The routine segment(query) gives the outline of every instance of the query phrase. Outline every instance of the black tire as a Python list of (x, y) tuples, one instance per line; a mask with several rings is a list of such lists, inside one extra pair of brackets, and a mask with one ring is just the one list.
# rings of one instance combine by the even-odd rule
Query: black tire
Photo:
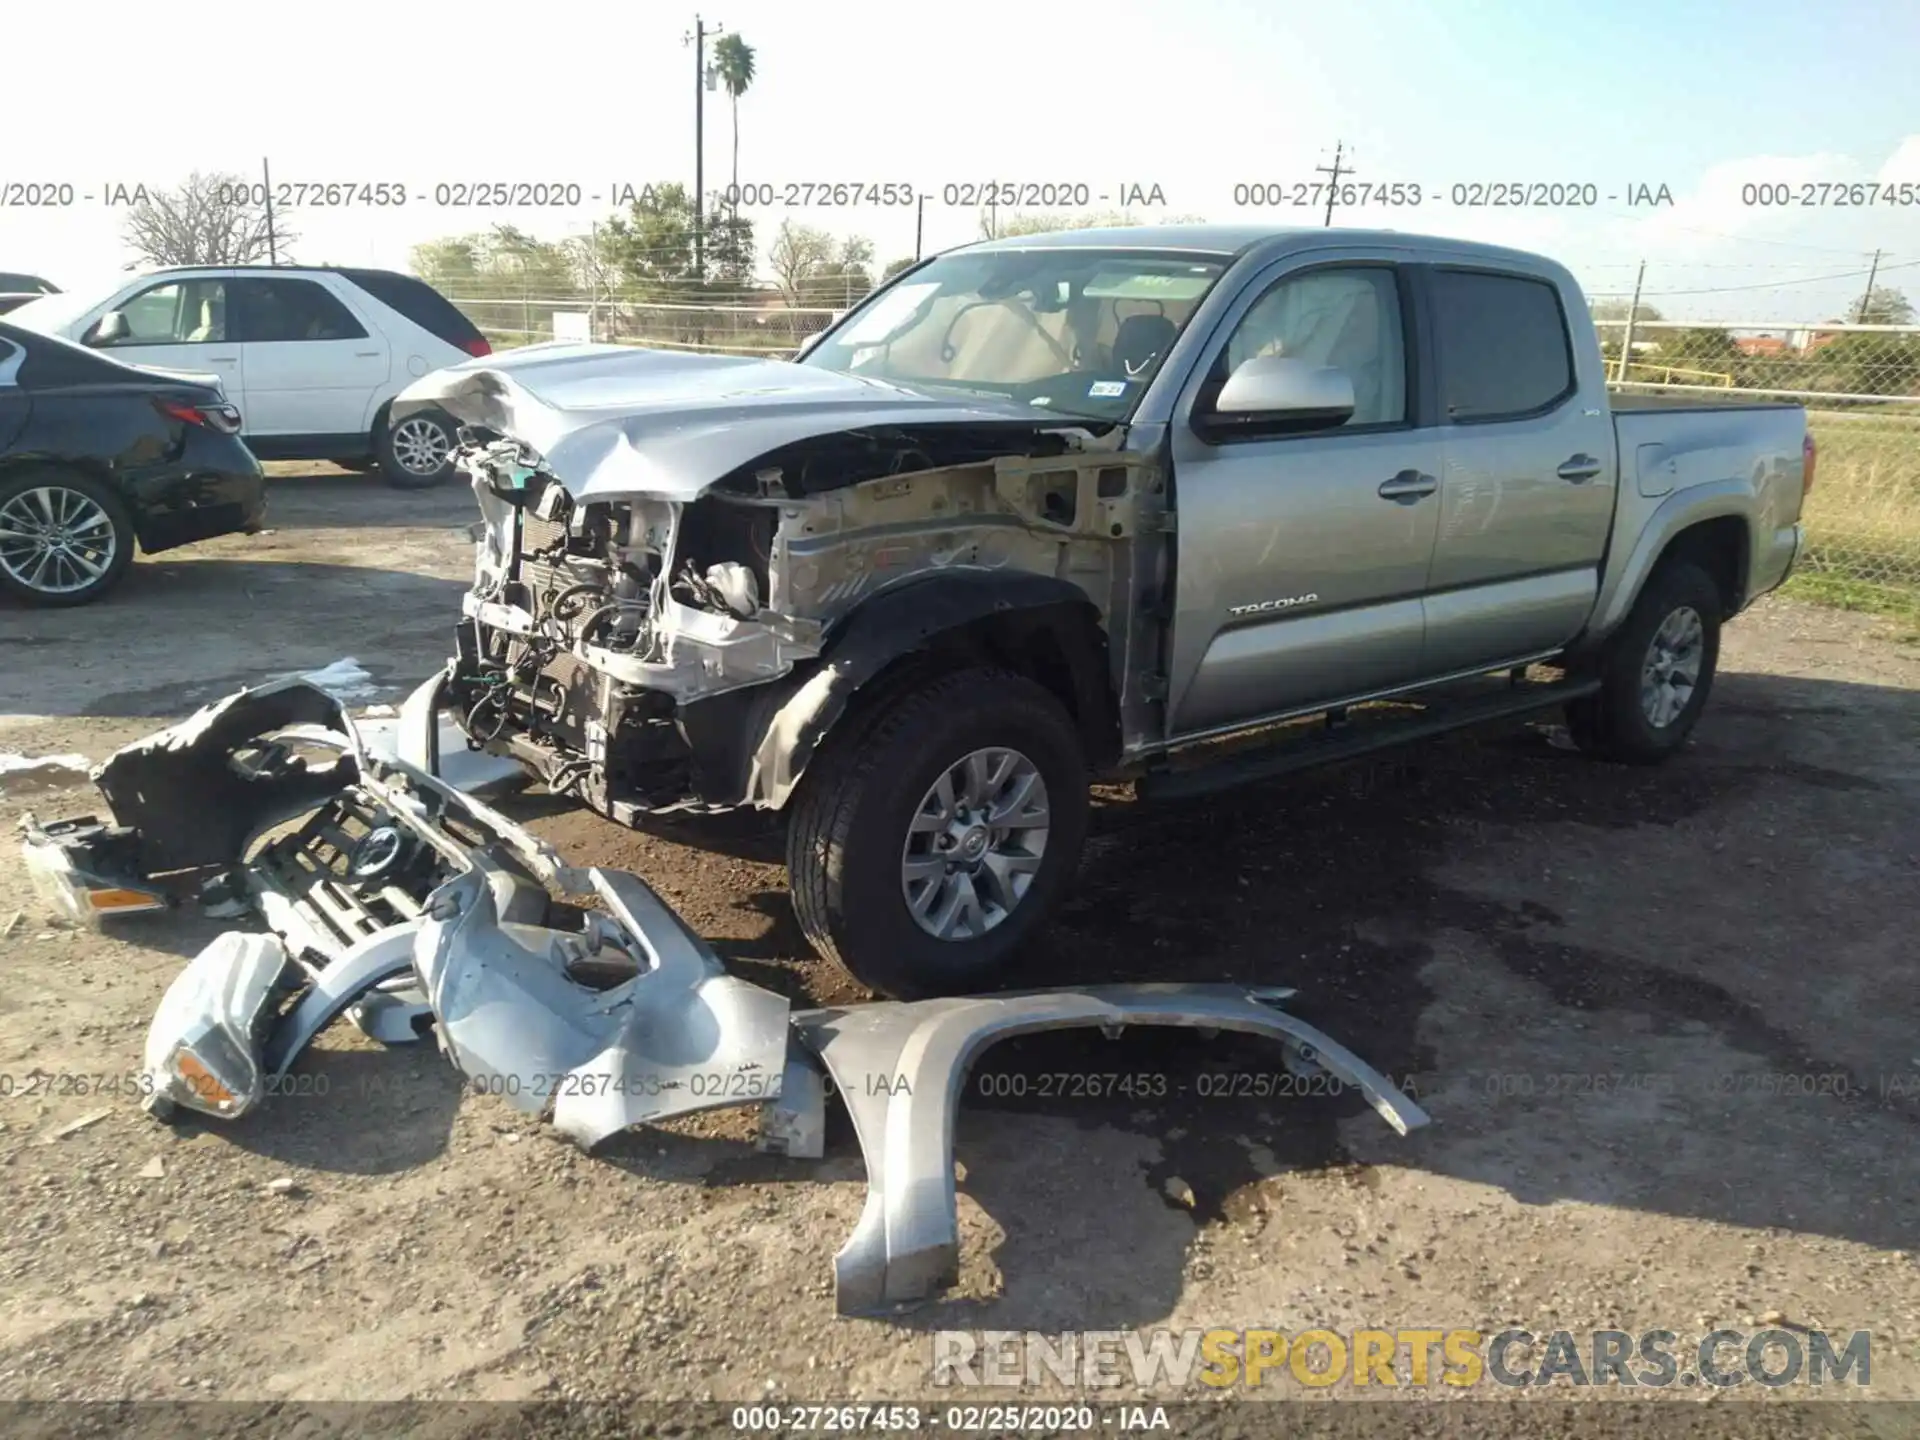
[[(42, 487), (57, 495), (84, 497), (107, 522), (106, 535), (89, 529), (83, 537), (87, 543), (52, 560), (52, 573), (63, 573), (67, 581), (79, 577), (67, 555), (90, 564), (99, 564), (105, 544), (112, 546), (99, 576), (73, 589), (49, 588), (65, 582), (36, 574), (36, 561), (20, 541), (0, 538), (0, 590), (33, 607), (52, 608), (79, 606), (97, 600), (120, 582), (134, 557), (137, 539), (131, 515), (121, 495), (108, 483), (79, 471), (62, 469), (34, 469), (0, 480), (0, 512)], [(28, 501), (37, 512), (37, 503)]]
[[(1608, 645), (1599, 663), (1600, 691), (1567, 706), (1568, 729), (1581, 749), (1601, 758), (1629, 763), (1659, 763), (1678, 751), (1686, 742), (1708, 700), (1717, 666), (1723, 598), (1713, 579), (1697, 565), (1682, 561), (1660, 567), (1647, 583), (1630, 614)], [(1699, 621), (1697, 676), (1676, 713), (1659, 724), (1643, 701), (1643, 676), (1654, 655), (1655, 641), (1670, 620), (1683, 627), (1688, 610)]]
[[(1026, 940), (1047, 921), (1072, 879), (1084, 844), (1089, 801), (1086, 765), (1075, 724), (1053, 694), (1017, 673), (980, 667), (932, 680), (887, 702), (881, 710), (832, 738), (804, 773), (787, 834), (787, 861), (794, 906), (802, 930), (819, 953), (871, 988), (901, 1000), (994, 989)], [(977, 750), (1003, 746), (1027, 757), (1046, 789), (1048, 826), (1039, 864), (1026, 888), (998, 921), (967, 938), (943, 939), (922, 928), (910, 911), (903, 880), (903, 861), (912, 815), (940, 778)]]
[[(406, 416), (396, 425), (389, 420), (383, 421), (376, 435), (376, 454), (379, 466), (388, 484), (398, 489), (411, 490), (430, 488), (443, 482), (455, 472), (452, 453), (457, 441), (457, 426), (448, 416), (432, 411), (423, 411)], [(430, 471), (410, 467), (417, 451), (407, 443), (416, 427), (431, 427), (439, 432), (443, 445), (444, 458), (438, 466)]]

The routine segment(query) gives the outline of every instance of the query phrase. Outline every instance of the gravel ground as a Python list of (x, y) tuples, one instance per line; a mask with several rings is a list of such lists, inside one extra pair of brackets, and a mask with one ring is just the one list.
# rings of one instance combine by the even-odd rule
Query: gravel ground
[[(1276, 1069), (1263, 1046), (1179, 1032), (1029, 1037), (989, 1053), (961, 1115), (963, 1276), (948, 1298), (886, 1322), (833, 1319), (830, 1260), (860, 1212), (863, 1170), (848, 1125), (836, 1114), (822, 1163), (757, 1156), (735, 1111), (621, 1137), (597, 1158), (579, 1155), (493, 1099), (468, 1095), (430, 1044), (384, 1051), (338, 1026), (300, 1063), (319, 1095), (281, 1098), (239, 1124), (156, 1125), (128, 1095), (81, 1095), (72, 1079), (136, 1071), (146, 1024), (166, 982), (219, 927), (193, 915), (130, 918), (106, 936), (52, 925), (12, 860), (1, 865), (0, 999), (0, 1398), (924, 1398), (933, 1331), (1201, 1328), (1671, 1329), (1686, 1340), (1719, 1326), (1873, 1331), (1873, 1396), (1920, 1397), (1920, 1166), (1914, 922), (1920, 911), (1920, 648), (1874, 619), (1769, 600), (1728, 630), (1716, 696), (1688, 754), (1660, 770), (1596, 767), (1525, 731), (1453, 738), (1380, 762), (1160, 811), (1103, 799), (1076, 898), (1032, 956), (1032, 985), (1103, 979), (1229, 979), (1299, 987), (1295, 1008), (1414, 1089), (1437, 1123), (1401, 1141), (1355, 1098), (1197, 1098)], [(69, 613), (0, 609), (0, 751), (93, 758), (242, 684), (353, 657), (391, 703), (440, 661), (468, 562), (464, 490), (403, 496), (366, 477), (295, 468), (275, 482), (272, 530), (143, 561), (109, 602)], [(859, 992), (807, 951), (789, 912), (773, 831), (755, 822), (633, 833), (526, 798), (521, 812), (578, 861), (633, 868), (680, 908), (742, 974), (799, 998), (841, 1003)], [(90, 808), (89, 786), (15, 776), (0, 786), (0, 823)], [(1167, 1076), (1166, 1098), (1071, 1098), (1044, 1077), (1094, 1072)]]

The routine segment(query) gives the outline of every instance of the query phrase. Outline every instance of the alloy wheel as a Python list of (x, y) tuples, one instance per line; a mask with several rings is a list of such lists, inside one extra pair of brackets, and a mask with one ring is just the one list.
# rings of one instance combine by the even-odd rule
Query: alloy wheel
[(80, 490), (51, 483), (24, 490), (0, 504), (0, 568), (25, 588), (44, 594), (70, 594), (87, 589), (107, 574), (117, 557), (120, 540), (110, 516), (98, 502)]
[(901, 886), (911, 916), (923, 931), (943, 941), (977, 939), (1006, 920), (1023, 899), (1040, 870), (1050, 827), (1047, 787), (1035, 763), (1021, 752), (1003, 746), (975, 750), (941, 773), (915, 810), (901, 858)]

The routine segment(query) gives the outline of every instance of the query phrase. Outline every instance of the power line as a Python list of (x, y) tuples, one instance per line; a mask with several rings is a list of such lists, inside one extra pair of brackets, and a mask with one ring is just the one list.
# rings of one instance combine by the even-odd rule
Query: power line
[[(1647, 292), (1649, 298), (1728, 293), (1787, 288), (1857, 278), (1875, 273), (1872, 269), (1852, 271), (1785, 281), (1776, 281), (1758, 284)], [(1920, 261), (1912, 261), (1897, 265), (1877, 266), (1878, 273), (1920, 266)]]

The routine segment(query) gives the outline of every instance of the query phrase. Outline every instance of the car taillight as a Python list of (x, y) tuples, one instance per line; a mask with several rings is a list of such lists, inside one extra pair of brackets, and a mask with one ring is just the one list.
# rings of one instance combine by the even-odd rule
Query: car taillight
[(481, 337), (477, 337), (464, 343), (461, 348), (474, 357), (485, 357), (491, 354), (491, 347), (488, 341)]
[(223, 434), (237, 434), (241, 427), (242, 417), (236, 407), (226, 403), (220, 403), (197, 406), (181, 401), (157, 398), (154, 402), (157, 409), (167, 417), (200, 427), (213, 429)]
[(1811, 492), (1814, 483), (1817, 453), (1817, 448), (1813, 436), (1809, 433), (1803, 438), (1803, 497)]

